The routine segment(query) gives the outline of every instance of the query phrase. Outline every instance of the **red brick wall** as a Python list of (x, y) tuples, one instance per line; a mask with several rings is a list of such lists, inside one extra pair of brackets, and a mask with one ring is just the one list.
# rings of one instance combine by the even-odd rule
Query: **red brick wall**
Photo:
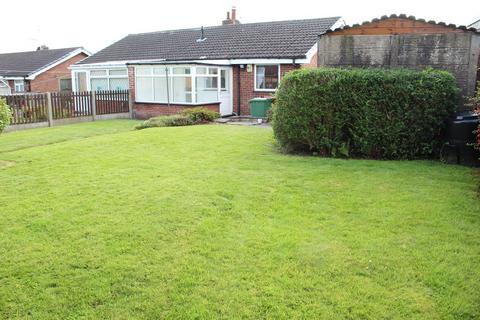
[[(195, 107), (191, 105), (174, 105), (172, 104), (169, 106), (165, 104), (143, 103), (134, 103), (134, 117), (137, 119), (146, 119), (157, 116), (162, 115), (169, 115), (176, 114), (180, 113), (183, 109)], [(205, 107), (215, 112), (219, 112), (219, 103), (215, 103), (213, 104), (203, 104), (198, 106)]]
[[(240, 72), (240, 115), (250, 115), (249, 100), (259, 97), (268, 97), (272, 96), (275, 92), (263, 92), (255, 91), (254, 86), (255, 86), (254, 73), (254, 65), (252, 65), (252, 71), (247, 73), (247, 67), (245, 64), (245, 68), (242, 69), (237, 66), (233, 66), (233, 111), (238, 114), (238, 72)], [(288, 72), (292, 70), (296, 69), (300, 67), (299, 65), (287, 64), (282, 64), (280, 67), (280, 79)]]
[(79, 54), (52, 68), (38, 75), (35, 79), (30, 81), (30, 92), (45, 92), (60, 91), (60, 78), (71, 78), (71, 70), (68, 69), (68, 67), (77, 62), (88, 56), (83, 53), (79, 53)]

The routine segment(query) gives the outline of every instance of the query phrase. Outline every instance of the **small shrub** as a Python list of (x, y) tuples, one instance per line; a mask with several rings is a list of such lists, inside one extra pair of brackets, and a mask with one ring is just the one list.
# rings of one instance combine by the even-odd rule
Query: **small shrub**
[[(476, 92), (475, 96), (472, 97), (467, 100), (467, 102), (477, 114), (480, 114), (480, 85), (479, 85)], [(478, 128), (475, 132), (474, 131), (476, 139), (475, 148), (480, 151), (480, 122)]]
[(162, 116), (151, 118), (136, 126), (135, 129), (139, 130), (142, 129), (156, 127), (165, 127), (180, 126), (184, 126), (193, 125), (194, 123), (191, 118), (183, 115), (171, 115), (169, 116)]
[(0, 133), (9, 125), (11, 121), (12, 115), (10, 108), (7, 104), (5, 100), (6, 99), (0, 98)]
[(194, 123), (203, 123), (210, 122), (219, 117), (220, 116), (218, 112), (216, 112), (212, 111), (207, 108), (203, 107), (196, 107), (194, 108), (190, 108), (182, 110), (180, 114), (190, 118)]
[(454, 113), (458, 100), (458, 90), (454, 76), (447, 72), (429, 69), (423, 71), (371, 69), (347, 69), (320, 68), (291, 71), (285, 76), (276, 94), (276, 101), (273, 116), (274, 135), (280, 146), (286, 151), (307, 151), (329, 156), (352, 157), (363, 157), (389, 159), (409, 159), (429, 157), (438, 152), (442, 143), (441, 134), (446, 119)]

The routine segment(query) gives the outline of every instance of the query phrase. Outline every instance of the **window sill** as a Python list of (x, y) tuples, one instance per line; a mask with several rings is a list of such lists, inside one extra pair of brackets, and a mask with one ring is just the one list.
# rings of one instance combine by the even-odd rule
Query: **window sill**
[(144, 104), (154, 104), (159, 105), (157, 104), (165, 105), (169, 105), (167, 104), (178, 106), (200, 106), (214, 104), (219, 104), (222, 102), (218, 101), (207, 102), (197, 103), (192, 103), (184, 102), (186, 103), (177, 102), (173, 102), (167, 103), (169, 102), (148, 101), (137, 101), (136, 99), (135, 103)]
[(277, 90), (275, 89), (255, 89), (254, 92), (268, 92), (273, 93)]

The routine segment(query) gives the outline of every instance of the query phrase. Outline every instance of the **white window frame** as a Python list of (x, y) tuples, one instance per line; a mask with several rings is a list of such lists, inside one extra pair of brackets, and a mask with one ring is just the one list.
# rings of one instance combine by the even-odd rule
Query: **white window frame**
[[(137, 103), (147, 103), (166, 104), (168, 103), (176, 105), (196, 105), (216, 103), (221, 103), (220, 99), (221, 85), (221, 66), (195, 65), (187, 64), (189, 65), (145, 65), (135, 66), (135, 98)], [(166, 78), (166, 74), (158, 75), (153, 74), (153, 68), (157, 68), (160, 67), (167, 68), (169, 81), (168, 94), (169, 99), (165, 100), (152, 100), (138, 99), (138, 78), (152, 78), (151, 84), (153, 94), (155, 91), (153, 79), (161, 77)], [(217, 100), (212, 101), (197, 103), (197, 97), (196, 78), (206, 77), (217, 77), (217, 88), (212, 88), (211, 90), (217, 90)], [(173, 101), (173, 85), (171, 85), (171, 78), (176, 77), (186, 77), (191, 76), (191, 102), (179, 102)], [(172, 69), (177, 67), (190, 68), (190, 74), (174, 74)], [(207, 74), (197, 74), (197, 68), (207, 68)], [(150, 70), (149, 74), (139, 75), (137, 70)], [(210, 74), (208, 70), (212, 68), (217, 69), (217, 74)], [(154, 93), (152, 97), (155, 97)]]
[[(14, 81), (14, 85), (15, 93), (20, 92), (26, 92), (25, 89), (25, 80), (21, 79), (15, 80)], [(18, 88), (20, 87), (23, 89), (19, 90), (16, 88)]]
[[(280, 84), (281, 66), (280, 64), (264, 63), (260, 64), (255, 64), (254, 67), (254, 91), (261, 92), (275, 92)], [(258, 88), (257, 85), (257, 67), (259, 66), (277, 66), (278, 68), (278, 75), (277, 88), (273, 89), (266, 89)]]
[[(89, 77), (88, 78), (88, 85), (92, 91), (96, 91), (91, 86), (91, 80), (94, 79), (106, 79), (107, 81), (107, 90), (112, 90), (110, 87), (110, 79), (127, 79), (127, 84), (128, 82), (128, 69), (126, 68), (112, 68), (110, 69), (98, 69), (90, 70), (88, 73)], [(117, 71), (119, 70), (126, 71), (124, 75), (111, 75), (111, 71)], [(106, 71), (106, 75), (92, 75), (92, 71)], [(124, 90), (128, 90), (128, 86), (127, 85), (127, 89)]]

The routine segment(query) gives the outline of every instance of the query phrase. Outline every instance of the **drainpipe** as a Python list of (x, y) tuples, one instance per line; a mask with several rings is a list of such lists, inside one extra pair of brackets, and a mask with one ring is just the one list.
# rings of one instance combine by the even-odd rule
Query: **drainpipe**
[(237, 96), (238, 110), (237, 115), (240, 116), (241, 114), (241, 102), (240, 91), (241, 93), (240, 86), (241, 81), (240, 72), (241, 70), (240, 65), (237, 65), (238, 69), (237, 78)]

